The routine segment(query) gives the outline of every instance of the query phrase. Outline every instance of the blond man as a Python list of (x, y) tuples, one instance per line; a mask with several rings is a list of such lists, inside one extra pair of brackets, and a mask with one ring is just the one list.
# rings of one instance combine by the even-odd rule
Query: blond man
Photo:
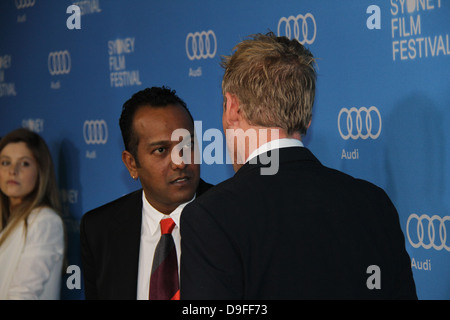
[[(316, 75), (313, 55), (297, 41), (269, 34), (258, 34), (237, 44), (234, 53), (223, 61), (225, 72), (222, 85), (224, 98), (223, 125), (229, 150), (233, 157), (236, 175), (211, 189), (202, 197), (185, 207), (182, 218), (181, 299), (393, 299), (398, 298), (417, 299), (415, 286), (396, 209), (384, 191), (372, 184), (326, 167), (301, 143), (311, 122), (315, 91)], [(241, 136), (251, 136), (248, 132), (256, 132), (256, 143), (247, 143)], [(270, 166), (278, 169), (265, 171)]]

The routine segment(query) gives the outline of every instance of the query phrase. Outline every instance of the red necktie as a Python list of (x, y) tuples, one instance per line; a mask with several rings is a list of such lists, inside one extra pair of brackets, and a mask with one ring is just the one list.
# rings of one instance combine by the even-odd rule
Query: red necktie
[(171, 233), (175, 225), (174, 221), (170, 218), (160, 220), (161, 232), (161, 237), (158, 243), (155, 251), (151, 273), (150, 283), (149, 298), (151, 300), (180, 300), (177, 257), (175, 244)]

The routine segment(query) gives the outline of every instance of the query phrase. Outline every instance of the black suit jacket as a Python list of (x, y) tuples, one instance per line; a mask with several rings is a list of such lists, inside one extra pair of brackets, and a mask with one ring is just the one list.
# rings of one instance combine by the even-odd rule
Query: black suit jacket
[[(323, 166), (307, 148), (281, 148), (279, 152), (279, 172), (274, 175), (260, 175), (261, 164), (246, 164), (231, 178), (214, 187), (206, 194), (185, 207), (181, 220), (182, 251), (181, 264), (181, 299), (372, 299), (417, 298), (408, 254), (405, 249), (405, 242), (395, 207), (383, 190), (365, 181), (353, 178), (343, 173)], [(381, 289), (369, 289), (373, 284), (381, 284)], [(379, 266), (379, 273), (370, 269), (372, 265)]]
[[(137, 299), (137, 284), (142, 214), (142, 189), (140, 189), (86, 213), (82, 218), (80, 227), (81, 245), (81, 252), (86, 299)], [(197, 191), (197, 197), (213, 186), (200, 179)]]

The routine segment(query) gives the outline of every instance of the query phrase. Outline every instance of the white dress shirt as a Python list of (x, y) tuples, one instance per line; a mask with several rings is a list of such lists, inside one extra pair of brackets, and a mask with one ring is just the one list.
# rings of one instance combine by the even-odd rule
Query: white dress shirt
[(278, 139), (270, 141), (262, 145), (251, 153), (249, 157), (247, 158), (246, 162), (248, 162), (253, 158), (270, 150), (277, 149), (277, 148), (298, 147), (304, 147), (303, 143), (300, 140), (291, 138), (281, 138), (283, 139)]
[(143, 205), (142, 214), (141, 237), (139, 259), (138, 279), (137, 290), (137, 300), (148, 300), (150, 283), (150, 277), (155, 249), (160, 239), (161, 235), (160, 220), (171, 217), (175, 223), (175, 225), (172, 234), (175, 244), (177, 254), (178, 266), (178, 270), (180, 270), (180, 258), (181, 254), (180, 239), (180, 230), (179, 226), (181, 213), (184, 207), (195, 198), (177, 207), (170, 215), (166, 215), (158, 211), (148, 202), (143, 191), (142, 196)]

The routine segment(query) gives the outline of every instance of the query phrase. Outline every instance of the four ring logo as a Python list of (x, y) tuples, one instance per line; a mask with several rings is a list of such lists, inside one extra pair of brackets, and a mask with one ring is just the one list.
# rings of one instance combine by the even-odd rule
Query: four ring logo
[(186, 40), (186, 51), (187, 55), (190, 60), (198, 59), (214, 58), (217, 51), (217, 41), (215, 33), (211, 30), (205, 31), (192, 33), (188, 33)]
[(33, 7), (35, 4), (35, 0), (15, 0), (15, 4), (17, 9), (22, 9), (30, 7)]
[[(378, 138), (381, 132), (382, 126), (382, 121), (381, 116), (379, 110), (373, 106), (368, 109), (366, 107), (362, 107), (358, 109), (354, 107), (350, 108), (351, 109), (343, 108), (341, 109), (338, 116), (338, 129), (341, 136), (345, 141), (351, 138), (355, 140), (359, 138), (364, 139), (370, 138), (374, 139)], [(341, 115), (346, 114), (345, 120), (341, 120)], [(372, 118), (372, 110), (377, 117)], [(364, 115), (364, 123), (362, 121)], [(375, 132), (375, 127), (377, 129)]]
[(71, 69), (71, 58), (69, 53), (68, 50), (66, 50), (62, 51), (50, 52), (48, 58), (48, 68), (51, 75), (59, 75), (66, 74), (70, 73)]
[(105, 120), (85, 120), (83, 128), (83, 133), (86, 144), (106, 144), (108, 137), (108, 129)]
[[(284, 34), (287, 38), (292, 39), (292, 29), (293, 31), (294, 38), (298, 40), (302, 44), (312, 44), (315, 40), (317, 32), (317, 28), (315, 18), (310, 12), (305, 15), (300, 14), (295, 17), (294, 16), (284, 17), (280, 18), (278, 23), (277, 32), (278, 36), (281, 36), (282, 27), (284, 24)], [(300, 31), (300, 27), (299, 23), (301, 23), (301, 34)]]
[[(409, 242), (414, 248), (422, 247), (429, 250), (432, 246), (435, 250), (440, 250), (444, 249), (450, 252), (450, 247), (447, 241), (447, 236), (450, 232), (450, 216), (441, 217), (437, 215), (430, 217), (426, 214), (419, 216), (416, 214), (411, 214), (408, 219), (406, 225), (406, 231)], [(436, 236), (438, 232), (439, 237)]]

